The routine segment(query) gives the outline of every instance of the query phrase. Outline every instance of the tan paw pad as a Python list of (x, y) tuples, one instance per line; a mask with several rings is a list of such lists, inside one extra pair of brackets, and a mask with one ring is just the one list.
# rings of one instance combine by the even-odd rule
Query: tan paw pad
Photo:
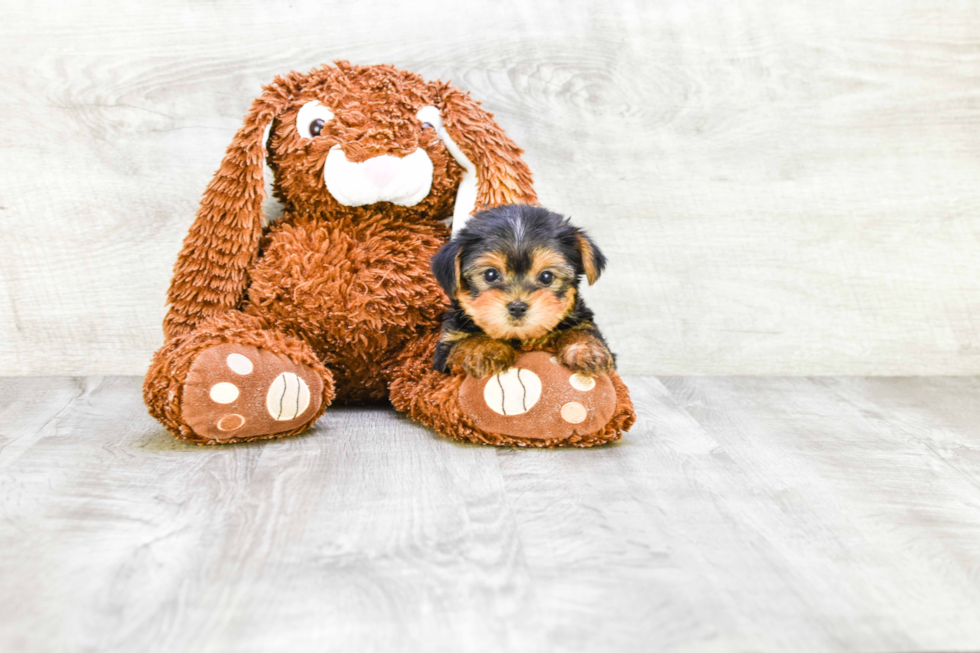
[(612, 419), (617, 400), (615, 390), (609, 377), (605, 374), (591, 377), (576, 373), (562, 365), (550, 354), (542, 352), (527, 352), (519, 355), (514, 367), (502, 373), (483, 379), (468, 377), (464, 379), (459, 391), (458, 405), (476, 427), (486, 432), (527, 440), (558, 440), (595, 433)]
[(235, 401), (239, 395), (239, 391), (238, 387), (231, 383), (227, 382), (219, 382), (211, 387), (209, 394), (212, 401), (219, 404), (229, 404)]
[(571, 424), (580, 424), (588, 417), (588, 410), (581, 404), (577, 402), (570, 402), (563, 405), (560, 411), (561, 416), (563, 420)]
[(308, 385), (302, 378), (293, 373), (283, 372), (277, 376), (269, 387), (266, 398), (266, 408), (270, 416), (277, 421), (286, 421), (294, 419), (303, 414), (309, 405), (310, 401), (310, 393)]
[(224, 415), (218, 422), (217, 428), (222, 431), (232, 431), (240, 429), (245, 423), (245, 419), (241, 415), (235, 414)]
[(484, 390), (484, 399), (488, 407), (499, 415), (518, 415), (528, 412), (540, 399), (542, 387), (540, 379), (537, 375), (529, 370), (514, 367), (493, 376), (486, 384)]
[(242, 439), (285, 432), (300, 427), (320, 408), (324, 383), (312, 369), (295, 363), (285, 356), (255, 347), (230, 343), (213, 346), (200, 352), (192, 363), (183, 387), (182, 414), (188, 426), (204, 440)]
[(247, 375), (252, 373), (254, 366), (252, 362), (248, 357), (238, 353), (232, 353), (227, 356), (226, 363), (229, 369), (239, 375)]
[(572, 387), (579, 391), (586, 392), (591, 391), (596, 385), (595, 379), (576, 372), (569, 377), (569, 382)]

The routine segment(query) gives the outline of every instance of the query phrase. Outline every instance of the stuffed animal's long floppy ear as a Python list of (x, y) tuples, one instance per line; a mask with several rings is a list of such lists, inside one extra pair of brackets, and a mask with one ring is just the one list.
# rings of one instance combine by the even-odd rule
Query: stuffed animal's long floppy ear
[(531, 171), (521, 158), (522, 150), (506, 135), (490, 114), (466, 93), (445, 85), (440, 90), (441, 100), (439, 108), (427, 107), (419, 112), (418, 119), (433, 125), (454, 158), (464, 169), (464, 175), (458, 190), (453, 220), (453, 234), (458, 233), (472, 213), (505, 204), (538, 204), (538, 199), (533, 188)]
[(454, 238), (443, 246), (434, 256), (431, 263), (431, 267), (434, 277), (446, 293), (450, 300), (454, 298), (460, 283), (461, 270), (460, 266), (461, 244), (458, 238)]
[(265, 141), (268, 127), (291, 98), (286, 81), (278, 77), (252, 105), (228, 149), (219, 169), (205, 191), (198, 211), (177, 260), (168, 294), (169, 311), (164, 320), (164, 333), (167, 340), (190, 332), (203, 320), (212, 315), (235, 308), (241, 303), (248, 279), (248, 271), (256, 259), (263, 220)]

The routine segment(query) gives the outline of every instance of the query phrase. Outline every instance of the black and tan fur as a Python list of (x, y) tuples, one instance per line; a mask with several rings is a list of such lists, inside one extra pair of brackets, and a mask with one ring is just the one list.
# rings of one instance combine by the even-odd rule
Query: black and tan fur
[(614, 358), (578, 291), (581, 275), (586, 277), (590, 285), (597, 280), (605, 265), (605, 257), (587, 236), (564, 217), (541, 207), (525, 205), (506, 205), (478, 213), (433, 257), (432, 271), (452, 302), (444, 316), (442, 336), (434, 356), (434, 369), (441, 371), (461, 369), (471, 376), (484, 377), (512, 367), (519, 349), (554, 349), (565, 366), (591, 377), (614, 369)]

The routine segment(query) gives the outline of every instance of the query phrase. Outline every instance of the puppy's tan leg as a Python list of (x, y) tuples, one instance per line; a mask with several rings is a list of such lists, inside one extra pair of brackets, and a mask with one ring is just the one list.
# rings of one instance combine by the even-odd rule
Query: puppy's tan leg
[(564, 333), (556, 342), (560, 361), (567, 367), (581, 374), (588, 376), (595, 376), (613, 371), (614, 365), (614, 357), (604, 342), (588, 330), (575, 330)]
[(496, 374), (512, 367), (516, 358), (516, 352), (510, 344), (499, 340), (495, 340), (484, 335), (473, 335), (460, 340), (455, 343), (449, 355), (448, 361), (450, 368), (461, 369), (471, 376), (481, 378)]

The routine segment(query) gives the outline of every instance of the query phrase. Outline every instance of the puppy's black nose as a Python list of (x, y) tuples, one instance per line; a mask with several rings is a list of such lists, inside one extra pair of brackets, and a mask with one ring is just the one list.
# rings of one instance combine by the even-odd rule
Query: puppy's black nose
[(508, 304), (508, 311), (511, 316), (516, 318), (520, 318), (524, 316), (527, 312), (528, 306), (525, 302), (519, 301), (515, 301)]

